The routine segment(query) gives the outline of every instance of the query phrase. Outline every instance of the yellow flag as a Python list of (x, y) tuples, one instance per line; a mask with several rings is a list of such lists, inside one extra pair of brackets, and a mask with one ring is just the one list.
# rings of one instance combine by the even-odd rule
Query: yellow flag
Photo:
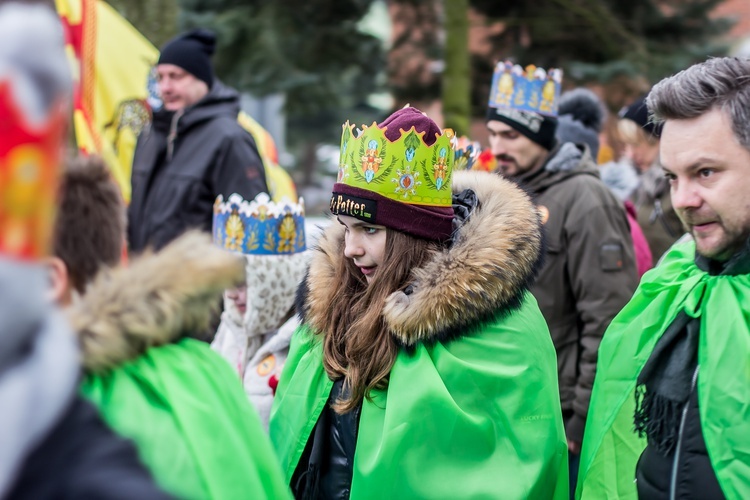
[(282, 198), (286, 197), (293, 202), (297, 202), (297, 193), (295, 185), (288, 173), (278, 164), (278, 155), (276, 146), (274, 141), (270, 134), (256, 121), (246, 113), (240, 112), (238, 119), (239, 124), (252, 135), (254, 139), (260, 155), (263, 161), (269, 193), (274, 202), (280, 202)]
[[(151, 118), (148, 96), (149, 75), (159, 56), (158, 50), (126, 20), (102, 0), (54, 0), (65, 31), (66, 45), (75, 81), (74, 127), (79, 150), (89, 154), (95, 153), (104, 157), (121, 189), (127, 203), (130, 199), (130, 180), (133, 155), (138, 134)], [(286, 171), (277, 164), (275, 144), (266, 130), (242, 112), (238, 120), (254, 137), (264, 163), (271, 197), (276, 201), (285, 196), (292, 200), (297, 200), (294, 184)]]

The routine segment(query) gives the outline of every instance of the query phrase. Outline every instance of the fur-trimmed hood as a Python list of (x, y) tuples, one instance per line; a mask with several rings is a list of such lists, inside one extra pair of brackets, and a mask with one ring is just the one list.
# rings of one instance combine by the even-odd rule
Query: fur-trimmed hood
[(184, 337), (207, 331), (213, 312), (219, 305), (219, 299), (224, 289), (241, 283), (244, 279), (244, 260), (213, 245), (209, 235), (192, 230), (174, 241), (157, 253), (147, 253), (125, 266), (101, 272), (87, 289), (86, 294), (73, 305), (68, 312), (74, 330), (78, 336), (82, 351), (85, 371), (103, 372), (138, 356), (151, 346), (163, 345)]
[(245, 337), (259, 337), (278, 329), (294, 304), (296, 290), (306, 271), (309, 259), (309, 251), (279, 255), (244, 255), (247, 292), (245, 315), (241, 314), (233, 300), (229, 299), (225, 291), (224, 300), (225, 320), (232, 322), (234, 326), (241, 328)]
[[(542, 230), (538, 212), (527, 195), (513, 183), (493, 174), (481, 172), (455, 172), (453, 180), (453, 193), (457, 194), (469, 189), (475, 192), (479, 203), (470, 216), (454, 234), (452, 245), (438, 252), (421, 267), (413, 270), (411, 280), (405, 291), (395, 292), (387, 299), (383, 314), (386, 325), (401, 344), (408, 346), (421, 342), (432, 342), (464, 336), (485, 322), (507, 314), (517, 307), (541, 265), (542, 247)], [(300, 290), (299, 306), (303, 320), (314, 330), (320, 331), (330, 303), (330, 292), (336, 285), (333, 281), (339, 260), (343, 258), (344, 227), (339, 224), (331, 224), (321, 237), (313, 254), (309, 271)]]

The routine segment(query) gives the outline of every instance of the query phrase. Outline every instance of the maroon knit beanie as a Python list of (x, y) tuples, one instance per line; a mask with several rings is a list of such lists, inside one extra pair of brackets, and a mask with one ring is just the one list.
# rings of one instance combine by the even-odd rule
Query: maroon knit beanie
[(381, 128), (387, 128), (385, 135), (390, 141), (395, 142), (401, 137), (401, 130), (407, 131), (414, 126), (417, 132), (425, 132), (423, 139), (426, 145), (430, 146), (434, 144), (437, 138), (442, 132), (435, 122), (420, 111), (413, 107), (406, 107), (395, 112), (378, 125)]
[[(388, 227), (421, 238), (442, 242), (450, 239), (452, 233), (453, 207), (423, 205), (390, 199), (376, 192), (340, 183), (334, 184), (331, 210), (334, 215), (350, 215), (367, 222)], [(413, 127), (419, 133), (424, 132), (422, 139), (427, 146), (432, 146), (442, 132), (435, 122), (416, 108), (406, 107), (395, 112), (377, 126), (381, 129), (385, 128), (384, 136), (393, 143), (398, 140)], [(352, 205), (342, 204), (342, 200), (348, 200), (367, 208), (366, 216), (357, 211), (349, 213), (344, 207)]]

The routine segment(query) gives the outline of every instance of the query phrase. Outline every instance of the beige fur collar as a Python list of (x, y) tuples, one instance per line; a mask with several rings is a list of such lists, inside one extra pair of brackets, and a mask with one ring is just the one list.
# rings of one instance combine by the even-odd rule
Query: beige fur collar
[(101, 372), (137, 357), (149, 347), (166, 344), (182, 337), (204, 332), (208, 329), (213, 310), (218, 307), (222, 290), (244, 281), (244, 260), (213, 245), (209, 235), (195, 231), (187, 233), (155, 254), (146, 254), (123, 267), (102, 271), (88, 288), (85, 295), (68, 310), (72, 325), (79, 338), (83, 354), (85, 371)]
[[(413, 271), (411, 284), (412, 293), (396, 292), (387, 299), (383, 314), (387, 326), (403, 345), (446, 340), (466, 335), (486, 321), (508, 313), (518, 306), (526, 290), (533, 280), (541, 264), (542, 232), (538, 213), (528, 196), (514, 184), (496, 175), (480, 172), (455, 172), (453, 180), (453, 192), (458, 193), (471, 188), (476, 194), (480, 204), (454, 237), (452, 246), (437, 253), (423, 266)], [(338, 261), (343, 257), (343, 226), (334, 223), (330, 225), (320, 239), (313, 255), (309, 272), (301, 292), (302, 312), (306, 322), (314, 329), (319, 328), (330, 305), (330, 291), (335, 287), (334, 276)]]

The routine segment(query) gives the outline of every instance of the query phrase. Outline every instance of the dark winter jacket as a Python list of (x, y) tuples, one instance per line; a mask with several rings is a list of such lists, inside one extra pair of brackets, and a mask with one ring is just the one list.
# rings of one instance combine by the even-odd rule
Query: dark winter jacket
[(12, 499), (82, 499), (86, 498), (129, 499), (166, 499), (171, 497), (157, 489), (150, 475), (139, 460), (134, 444), (116, 435), (105, 424), (92, 404), (76, 396), (61, 420), (27, 458), (16, 481), (7, 498)]
[(207, 96), (193, 106), (176, 112), (160, 111), (154, 114), (153, 123), (139, 137), (134, 157), (132, 176), (132, 198), (128, 213), (128, 229), (129, 247), (132, 252), (140, 252), (148, 246), (160, 248), (190, 228), (197, 228), (207, 231), (211, 230), (214, 202), (217, 196), (238, 193), (247, 199), (252, 199), (260, 192), (267, 191), (264, 169), (255, 144), (250, 134), (237, 123), (239, 108), (239, 96), (237, 92), (216, 81)]
[(296, 499), (314, 499), (314, 495), (306, 489), (309, 482), (310, 469), (320, 471), (318, 498), (332, 500), (348, 500), (350, 496), (359, 423), (362, 408), (361, 404), (350, 412), (340, 415), (333, 410), (332, 406), (343, 394), (343, 378), (334, 382), (326, 406), (312, 431), (312, 437), (308, 441), (290, 485)]
[(684, 423), (680, 435), (678, 448), (667, 454), (662, 453), (650, 445), (645, 449), (636, 468), (636, 483), (640, 500), (666, 500), (671, 498), (703, 500), (717, 500), (725, 498), (711, 464), (701, 426), (696, 386), (691, 391), (689, 402), (684, 410)]
[(532, 194), (544, 222), (547, 249), (545, 263), (535, 284), (531, 289), (547, 322), (557, 351), (559, 383), (563, 413), (570, 415), (566, 422), (566, 434), (569, 440), (581, 442), (596, 369), (597, 353), (601, 338), (612, 319), (630, 299), (638, 283), (633, 243), (623, 205), (600, 180), (596, 167), (585, 148), (571, 143), (566, 143), (554, 149), (542, 169), (519, 176), (515, 179)]

